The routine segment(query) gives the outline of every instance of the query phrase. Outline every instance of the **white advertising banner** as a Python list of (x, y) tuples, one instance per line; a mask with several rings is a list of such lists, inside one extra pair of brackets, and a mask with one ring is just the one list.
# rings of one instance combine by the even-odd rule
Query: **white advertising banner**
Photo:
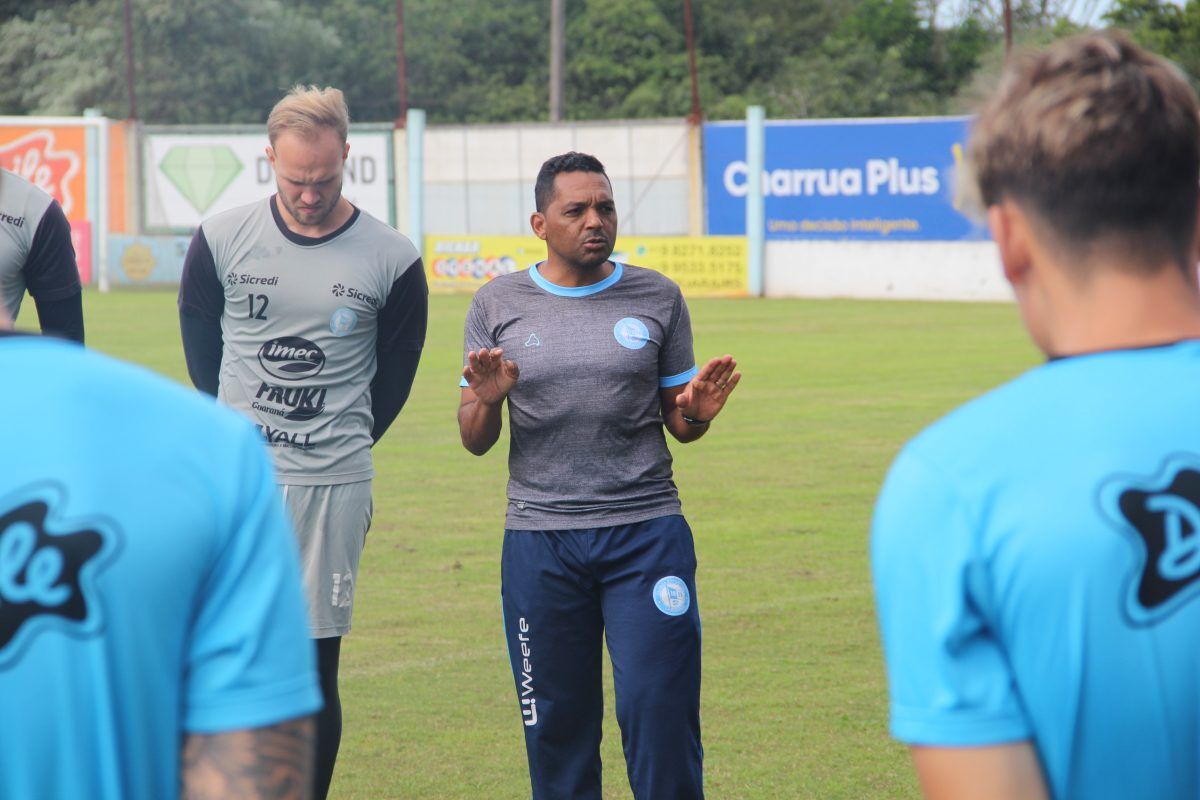
[[(265, 153), (269, 141), (265, 133), (149, 133), (143, 140), (146, 212), (145, 226), (151, 230), (192, 231), (205, 219), (223, 211), (265, 198), (275, 192), (275, 176)], [(350, 149), (344, 173), (343, 193), (354, 205), (391, 224), (389, 178), (391, 168), (388, 157), (390, 132), (357, 132), (352, 129), (348, 138)]]

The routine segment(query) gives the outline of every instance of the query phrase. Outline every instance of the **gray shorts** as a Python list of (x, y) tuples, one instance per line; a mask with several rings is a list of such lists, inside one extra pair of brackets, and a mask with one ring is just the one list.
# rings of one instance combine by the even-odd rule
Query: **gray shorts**
[(296, 530), (309, 610), (310, 632), (314, 639), (346, 635), (350, 631), (355, 586), (360, 558), (373, 514), (370, 480), (331, 485), (281, 485), (284, 500)]

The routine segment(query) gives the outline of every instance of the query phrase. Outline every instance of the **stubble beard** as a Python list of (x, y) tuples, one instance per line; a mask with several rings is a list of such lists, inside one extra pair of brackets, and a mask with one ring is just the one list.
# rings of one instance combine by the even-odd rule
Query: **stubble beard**
[(611, 254), (611, 250), (608, 255), (595, 254), (587, 256), (583, 259), (576, 262), (576, 266), (582, 271), (592, 271), (599, 268), (608, 261)]
[(277, 189), (277, 195), (288, 212), (297, 223), (306, 227), (315, 227), (321, 225), (330, 215), (337, 206), (340, 196), (340, 188), (334, 197), (315, 211), (301, 211), (287, 197), (283, 191)]
[(598, 268), (609, 260), (612, 254), (614, 248), (610, 245), (603, 250), (593, 253), (581, 252), (575, 262), (575, 266), (582, 271), (590, 271)]

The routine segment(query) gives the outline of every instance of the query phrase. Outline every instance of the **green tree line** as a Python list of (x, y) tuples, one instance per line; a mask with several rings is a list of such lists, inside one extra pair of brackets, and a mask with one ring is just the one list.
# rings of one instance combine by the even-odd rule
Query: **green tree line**
[[(1004, 37), (998, 0), (958, 0), (954, 9), (937, 0), (693, 0), (700, 98), (706, 119), (742, 118), (748, 104), (763, 104), (772, 118), (966, 114), (995, 81), (1004, 61)], [(345, 90), (355, 120), (392, 121), (398, 113), (395, 0), (132, 0), (138, 115), (143, 122), (169, 124), (260, 123), (283, 90), (298, 83), (338, 86)], [(406, 0), (404, 23), (409, 106), (426, 109), (432, 123), (542, 121), (548, 114), (550, 0)], [(565, 110), (568, 119), (679, 117), (689, 114), (691, 101), (682, 0), (567, 0)], [(76, 114), (92, 106), (117, 119), (128, 115), (123, 0), (0, 0), (0, 114)], [(1177, 62), (1195, 82), (1200, 75), (1200, 0), (1117, 0), (1097, 24), (1128, 29), (1139, 42)], [(1018, 46), (1036, 45), (1082, 29), (1054, 0), (1017, 0), (1013, 25)]]

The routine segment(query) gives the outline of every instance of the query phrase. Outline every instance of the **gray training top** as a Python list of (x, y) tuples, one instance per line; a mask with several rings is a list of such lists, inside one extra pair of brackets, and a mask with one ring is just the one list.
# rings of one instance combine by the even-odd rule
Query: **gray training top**
[(218, 399), (252, 419), (271, 448), (280, 483), (324, 485), (362, 481), (374, 476), (370, 449), (372, 442), (371, 383), (376, 371), (376, 346), (380, 315), (396, 282), (409, 270), (422, 270), (418, 252), (406, 237), (368, 214), (357, 212), (340, 231), (316, 240), (290, 234), (277, 215), (272, 198), (219, 214), (203, 222), (200, 232), (211, 252), (211, 263), (224, 294), (221, 320), (224, 348), (221, 362)]
[(696, 373), (689, 314), (678, 286), (656, 271), (615, 263), (612, 275), (597, 284), (576, 288), (559, 287), (543, 278), (536, 268), (497, 277), (477, 291), (465, 322), (465, 352), (499, 346), (520, 368), (520, 377), (507, 398), (511, 439), (506, 528), (525, 530), (555, 530), (617, 526), (681, 512), (671, 469), (672, 459), (665, 440), (659, 390), (687, 383)]
[(12, 172), (0, 169), (0, 300), (13, 320), (17, 318), (26, 288), (38, 300), (57, 300), (79, 293), (80, 282), (70, 235), (70, 226), (59, 204), (46, 192)]

